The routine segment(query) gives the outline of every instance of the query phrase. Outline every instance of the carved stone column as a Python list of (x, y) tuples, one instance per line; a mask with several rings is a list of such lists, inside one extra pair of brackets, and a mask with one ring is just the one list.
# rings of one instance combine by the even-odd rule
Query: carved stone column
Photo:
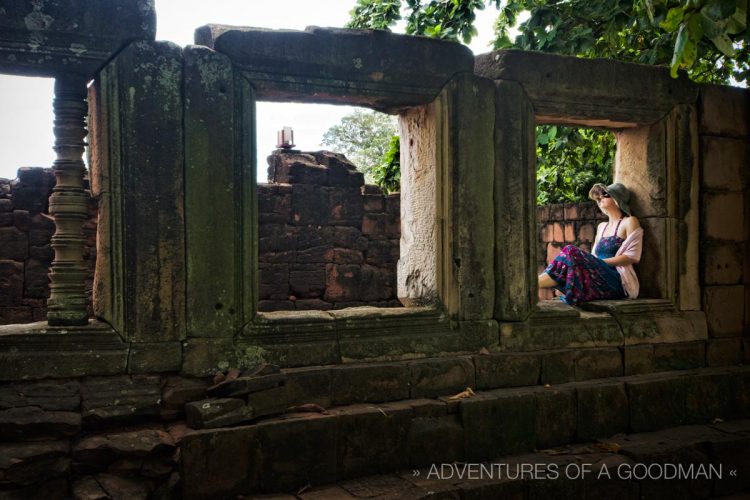
[(83, 180), (85, 169), (82, 157), (84, 150), (84, 139), (87, 133), (85, 122), (87, 111), (87, 88), (85, 79), (78, 77), (62, 77), (55, 81), (54, 115), (55, 151), (57, 155), (54, 165), (56, 184), (49, 202), (49, 211), (55, 221), (56, 229), (51, 241), (55, 254), (50, 273), (50, 297), (48, 301), (48, 323), (52, 326), (65, 326), (86, 325), (88, 318), (86, 307), (85, 282), (88, 271), (83, 260), (84, 237), (82, 227), (88, 216)]

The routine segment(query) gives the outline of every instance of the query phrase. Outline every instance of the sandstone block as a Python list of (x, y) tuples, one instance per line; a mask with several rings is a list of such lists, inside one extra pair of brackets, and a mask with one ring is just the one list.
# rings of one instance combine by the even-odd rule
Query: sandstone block
[(186, 416), (188, 425), (193, 429), (214, 428), (234, 425), (250, 421), (254, 418), (253, 409), (248, 406), (244, 400), (235, 398), (220, 398), (216, 399), (204, 400), (187, 403), (185, 407)]
[(85, 427), (90, 428), (121, 424), (132, 423), (159, 416), (161, 397), (161, 378), (157, 376), (134, 375), (129, 377), (93, 377), (85, 380), (81, 385), (83, 423)]
[(70, 445), (68, 441), (50, 441), (46, 442), (7, 444), (0, 445), (0, 471), (4, 487), (13, 487), (31, 485), (58, 477), (64, 477), (69, 473), (70, 465)]
[(575, 372), (576, 380), (584, 380), (622, 376), (623, 372), (623, 365), (621, 353), (618, 348), (603, 348), (599, 349), (586, 349), (577, 351), (575, 355)]
[(290, 267), (289, 284), (292, 294), (298, 297), (305, 298), (313, 298), (320, 297), (325, 291), (327, 296), (328, 292), (327, 273), (326, 270), (333, 264), (315, 263), (309, 264), (295, 264)]
[(536, 385), (539, 381), (541, 366), (541, 360), (538, 355), (522, 353), (516, 354), (504, 354), (479, 355), (472, 357), (476, 368), (477, 389), (491, 389), (505, 387)]
[(317, 404), (323, 407), (330, 407), (332, 404), (332, 375), (330, 369), (312, 368), (298, 368), (285, 370), (287, 377), (287, 381), (285, 385), (287, 389), (287, 398), (289, 406), (294, 406), (311, 403)]
[(157, 428), (149, 428), (135, 431), (90, 435), (83, 438), (75, 444), (72, 451), (73, 467), (80, 473), (88, 473), (105, 471), (115, 460), (126, 458), (140, 458), (157, 455), (167, 455), (174, 451), (176, 445), (169, 433)]
[(641, 345), (625, 346), (621, 348), (622, 350), (624, 369), (624, 375), (638, 375), (653, 372), (653, 356), (654, 358), (653, 345), (648, 345)]
[(365, 364), (367, 365), (335, 367), (331, 369), (331, 386), (333, 405), (346, 405), (356, 403), (374, 403), (410, 399), (409, 386), (411, 378), (409, 369), (406, 365), (388, 364)]
[(596, 229), (594, 224), (588, 223), (584, 223), (579, 226), (578, 231), (578, 240), (581, 241), (589, 242), (593, 243), (595, 236)]
[(409, 454), (407, 449), (409, 426), (413, 410), (407, 405), (384, 404), (378, 408), (366, 407), (353, 407), (338, 412), (337, 477), (347, 478), (388, 471), (408, 467)]
[(746, 139), (732, 139), (723, 137), (703, 136), (701, 142), (703, 163), (702, 174), (702, 182), (705, 188), (710, 189), (733, 191), (741, 190), (747, 187), (748, 180), (747, 171), (747, 162), (750, 157), (750, 147)]
[(0, 411), (0, 438), (4, 441), (21, 441), (39, 439), (56, 439), (71, 436), (81, 431), (81, 415), (77, 413), (56, 411), (45, 411), (35, 406), (25, 406), (27, 407), (12, 408)]
[(24, 264), (21, 262), (15, 262), (11, 260), (0, 260), (0, 296), (0, 306), (11, 306), (18, 305), (22, 302), (24, 285)]
[(685, 379), (666, 374), (664, 375), (655, 375), (648, 379), (626, 382), (630, 406), (630, 429), (635, 432), (645, 432), (680, 425), (686, 420), (686, 405), (687, 383)]
[(384, 211), (385, 203), (385, 199), (383, 195), (369, 194), (365, 194), (363, 197), (363, 208), (364, 212), (369, 213), (381, 213)]
[(735, 286), (710, 286), (704, 287), (703, 300), (710, 336), (717, 337), (739, 336), (742, 332), (745, 306), (745, 291), (743, 285)]
[(132, 343), (129, 355), (128, 368), (129, 373), (179, 372), (182, 364), (182, 344), (179, 342), (155, 342), (151, 343)]
[(363, 283), (362, 276), (362, 268), (357, 265), (345, 264), (347, 265), (333, 264), (327, 264), (326, 269), (325, 292), (323, 299), (329, 302), (343, 302), (356, 301), (361, 298), (361, 288)]
[(575, 436), (577, 423), (577, 408), (575, 391), (571, 388), (544, 387), (535, 392), (536, 402), (536, 421), (535, 426), (536, 448), (545, 448), (562, 445), (573, 441)]
[(462, 391), (469, 387), (476, 388), (474, 363), (473, 365), (471, 358), (455, 358), (453, 359), (435, 359), (415, 361), (408, 364), (411, 375), (411, 398), (429, 397), (451, 395)]
[(742, 363), (742, 338), (726, 338), (724, 339), (708, 339), (706, 346), (706, 361), (708, 366), (732, 366)]
[(702, 341), (696, 342), (665, 344), (658, 344), (654, 346), (654, 352), (653, 365), (655, 371), (683, 370), (697, 368), (705, 366), (705, 343)]
[(29, 406), (34, 406), (49, 411), (77, 411), (80, 407), (80, 388), (78, 382), (42, 381), (38, 382), (7, 385), (0, 388), (0, 409)]
[(534, 391), (522, 390), (504, 390), (479, 398), (472, 398), (461, 401), (459, 412), (464, 428), (470, 431), (465, 432), (467, 460), (484, 460), (492, 456), (500, 456), (532, 450), (536, 442), (535, 432), (536, 420), (536, 397)]
[(0, 247), (0, 260), (8, 260), (25, 261), (28, 256), (28, 239), (27, 235), (15, 227), (2, 227), (0, 230), (0, 239), (3, 243)]
[(329, 219), (330, 209), (329, 201), (330, 195), (330, 189), (319, 185), (295, 184), (292, 188), (292, 216), (291, 223), (295, 225), (325, 225)]
[(733, 385), (735, 375), (728, 373), (700, 373), (690, 378), (686, 384), (685, 417), (685, 422), (689, 424), (699, 424), (712, 422), (716, 419), (728, 420), (734, 418), (738, 398), (734, 391), (735, 387)]
[(743, 276), (743, 244), (710, 244), (706, 250), (705, 257), (705, 265), (703, 269), (703, 279), (705, 284), (710, 285), (732, 285), (741, 283)]
[(704, 194), (704, 201), (705, 212), (704, 219), (704, 227), (707, 237), (732, 241), (742, 241), (743, 237), (744, 217), (743, 192), (729, 192), (725, 193)]
[(748, 98), (746, 90), (732, 87), (716, 85), (702, 85), (700, 91), (701, 107), (702, 112), (700, 122), (701, 132), (710, 135), (718, 135), (746, 139), (750, 131), (750, 119), (748, 111)]
[(408, 444), (407, 448), (409, 452), (409, 466), (414, 468), (427, 467), (434, 463), (443, 463), (464, 460), (464, 444), (465, 440), (464, 429), (456, 415), (446, 415), (441, 417), (423, 418), (414, 418), (409, 427)]
[(588, 384), (576, 387), (577, 411), (577, 439), (582, 440), (591, 440), (607, 437), (628, 430), (628, 397), (625, 390), (625, 385), (620, 382), (603, 382)]
[(575, 372), (574, 351), (552, 351), (541, 354), (541, 373), (540, 384), (550, 384), (554, 385), (569, 382), (575, 380)]
[(250, 449), (251, 458), (260, 457), (261, 449), (263, 459), (251, 460), (250, 465), (242, 474), (250, 479), (255, 480), (258, 487), (265, 491), (287, 491), (291, 488), (295, 490), (309, 484), (326, 484), (336, 481), (338, 468), (337, 463), (337, 418), (331, 415), (305, 414), (304, 418), (292, 418), (282, 421), (271, 421), (266, 424), (260, 424), (256, 444), (259, 449), (254, 449), (251, 443), (245, 444), (245, 449)]
[(274, 388), (285, 385), (286, 375), (281, 373), (267, 375), (246, 377), (242, 376), (235, 379), (223, 381), (207, 389), (207, 395), (214, 397), (240, 397), (249, 394)]
[(287, 395), (287, 391), (285, 385), (275, 387), (247, 394), (247, 406), (252, 409), (253, 418), (258, 418), (268, 416), (281, 414), (285, 412), (288, 406)]

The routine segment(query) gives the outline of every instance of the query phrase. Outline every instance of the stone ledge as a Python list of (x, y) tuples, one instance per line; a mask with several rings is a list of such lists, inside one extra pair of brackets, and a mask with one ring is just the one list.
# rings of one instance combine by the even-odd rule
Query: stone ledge
[(432, 101), (455, 73), (472, 73), (474, 60), (470, 51), (461, 45), (424, 37), (405, 36), (378, 30), (361, 30), (309, 27), (303, 31), (266, 29), (217, 25), (207, 25), (196, 29), (195, 43), (208, 46), (228, 56), (252, 84), (260, 100), (310, 99), (316, 102), (345, 103), (382, 109), (426, 104)]
[[(360, 475), (369, 471), (387, 472), (410, 466), (424, 466), (424, 461), (405, 452), (402, 445), (408, 441), (414, 447), (420, 439), (420, 445), (438, 463), (450, 460), (480, 460), (527, 451), (548, 443), (547, 420), (539, 415), (561, 417), (570, 412), (572, 429), (567, 434), (570, 439), (598, 439), (633, 428), (632, 422), (649, 430), (687, 423), (705, 423), (717, 419), (750, 418), (750, 397), (725, 400), (725, 394), (747, 394), (750, 382), (750, 368), (731, 368), (617, 378), (605, 381), (579, 382), (552, 387), (538, 387), (477, 392), (472, 398), (453, 401), (442, 398), (437, 403), (441, 408), (427, 408), (423, 399), (372, 405), (360, 404), (334, 408), (326, 414), (293, 413), (248, 426), (188, 433), (182, 442), (181, 468), (185, 491), (192, 498), (206, 498), (262, 491), (267, 493), (282, 491), (308, 484), (320, 484)], [(276, 448), (273, 461), (243, 459), (241, 466), (235, 466), (236, 454), (253, 458), (264, 446), (265, 436), (271, 434), (284, 443), (301, 443), (286, 450)], [(737, 433), (747, 442), (747, 424), (727, 422), (724, 428), (711, 434), (728, 439), (728, 433)], [(430, 426), (448, 432), (446, 439), (457, 439), (459, 450), (441, 448), (440, 436), (428, 431)], [(650, 422), (640, 418), (659, 406), (666, 393), (672, 403), (659, 411), (659, 418)], [(273, 484), (263, 482), (263, 476), (277, 476), (276, 469), (287, 479)], [(315, 429), (325, 440), (316, 442), (324, 448), (314, 446), (310, 436)], [(636, 449), (640, 443), (625, 439), (620, 446)], [(322, 451), (325, 460), (314, 461)], [(311, 463), (317, 464), (313, 471), (305, 467)], [(210, 485), (200, 479), (211, 476)], [(695, 439), (684, 439), (692, 445)], [(234, 451), (227, 454), (226, 446)]]
[(125, 373), (128, 355), (128, 346), (109, 325), (91, 319), (88, 325), (80, 327), (49, 327), (46, 322), (18, 325), (0, 325), (0, 381), (26, 380), (45, 378), (68, 378), (93, 375), (112, 375)]

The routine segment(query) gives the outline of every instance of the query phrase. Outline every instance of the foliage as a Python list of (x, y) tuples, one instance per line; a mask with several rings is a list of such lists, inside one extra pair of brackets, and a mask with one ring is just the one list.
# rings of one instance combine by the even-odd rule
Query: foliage
[[(431, 37), (468, 43), (477, 33), (473, 25), (475, 20), (475, 11), (484, 9), (486, 0), (430, 0), (424, 3), (420, 0), (405, 0), (409, 14), (407, 18), (406, 33), (416, 35), (425, 35)], [(351, 20), (346, 27), (355, 28), (388, 29), (397, 21), (401, 19), (399, 11), (402, 2), (398, 0), (358, 0), (357, 4), (351, 12)], [(488, 4), (500, 5), (500, 0), (489, 0)]]
[(590, 187), (597, 182), (608, 184), (612, 183), (613, 159), (615, 148), (615, 138), (610, 131), (580, 128), (553, 126), (537, 126), (537, 204), (541, 205), (550, 203), (583, 201), (587, 199)]
[[(747, 0), (505, 0), (390, 0), (358, 0), (349, 27), (387, 29), (401, 19), (400, 8), (405, 7), (408, 34), (425, 35), (468, 43), (474, 35), (474, 11), (489, 5), (499, 9), (494, 47), (542, 51), (591, 58), (598, 57), (645, 64), (669, 66), (673, 77), (683, 68), (693, 81), (717, 83), (747, 82), (750, 64), (750, 33), (747, 29)], [(551, 126), (537, 127), (538, 203), (586, 199), (588, 187), (595, 182), (611, 182), (615, 140), (610, 133)], [(510, 28), (517, 28), (521, 34), (512, 41), (510, 37)], [(530, 16), (518, 25), (518, 20), (525, 11)]]
[(389, 149), (392, 136), (398, 132), (394, 118), (385, 114), (367, 110), (355, 110), (354, 112), (343, 117), (340, 123), (331, 127), (325, 132), (321, 143), (325, 146), (331, 146), (333, 151), (345, 154), (365, 175), (368, 181), (372, 181), (372, 169), (379, 166)]
[(400, 140), (399, 136), (395, 135), (391, 137), (388, 149), (380, 165), (373, 169), (373, 175), (375, 183), (383, 189), (387, 193), (392, 193), (400, 190)]
[[(676, 78), (678, 69), (686, 69), (693, 80), (728, 84), (730, 76), (739, 81), (746, 81), (748, 74), (748, 34), (746, 30), (747, 0), (593, 0), (511, 0), (501, 10), (496, 26), (495, 48), (516, 48), (590, 57), (600, 57), (646, 64), (671, 66), (672, 75)], [(521, 11), (530, 11), (530, 17), (518, 26), (520, 34), (514, 41), (510, 40), (509, 29), (515, 25)]]

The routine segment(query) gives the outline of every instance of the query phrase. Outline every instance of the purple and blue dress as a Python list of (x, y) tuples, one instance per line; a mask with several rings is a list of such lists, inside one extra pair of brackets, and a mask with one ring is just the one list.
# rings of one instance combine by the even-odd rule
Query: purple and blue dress
[[(602, 259), (614, 257), (624, 240), (616, 235), (622, 218), (618, 223), (613, 236), (601, 238), (595, 248), (595, 255), (572, 245), (565, 246), (560, 253), (548, 266), (545, 271), (557, 284), (556, 288), (564, 294), (560, 300), (570, 305), (593, 300), (605, 300), (624, 299), (626, 295), (623, 289), (620, 275), (615, 267), (607, 264)], [(609, 222), (602, 233), (606, 232)]]

